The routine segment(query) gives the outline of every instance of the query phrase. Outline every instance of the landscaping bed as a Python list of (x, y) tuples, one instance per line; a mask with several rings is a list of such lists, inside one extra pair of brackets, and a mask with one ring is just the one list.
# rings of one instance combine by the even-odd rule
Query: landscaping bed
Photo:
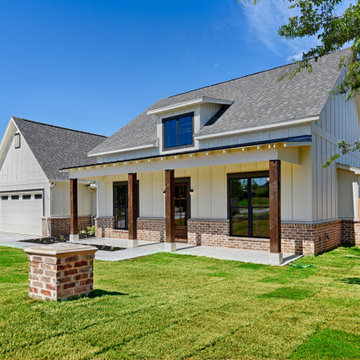
[[(69, 242), (69, 236), (62, 236), (58, 237), (53, 237), (37, 238), (33, 239), (23, 240), (20, 242), (39, 244), (46, 245), (50, 244), (63, 243)], [(120, 247), (116, 247), (104, 245), (91, 244), (91, 246), (97, 247), (100, 250), (113, 252), (114, 251), (123, 250), (126, 248)], [(90, 237), (86, 236), (80, 234), (80, 239), (83, 239), (88, 238)]]

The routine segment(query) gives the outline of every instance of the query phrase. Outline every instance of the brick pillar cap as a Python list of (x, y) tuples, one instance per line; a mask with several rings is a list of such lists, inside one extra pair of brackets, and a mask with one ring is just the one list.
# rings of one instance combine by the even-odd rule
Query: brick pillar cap
[(51, 244), (49, 245), (45, 245), (28, 248), (27, 247), (24, 251), (29, 254), (33, 254), (49, 256), (60, 256), (72, 254), (77, 253), (95, 253), (98, 249), (92, 246), (72, 244)]

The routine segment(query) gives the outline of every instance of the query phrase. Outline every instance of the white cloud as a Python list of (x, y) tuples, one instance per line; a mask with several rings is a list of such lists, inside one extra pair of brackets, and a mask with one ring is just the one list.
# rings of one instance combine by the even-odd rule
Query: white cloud
[(260, 41), (274, 54), (278, 56), (284, 56), (289, 61), (301, 59), (302, 53), (315, 46), (320, 43), (316, 37), (297, 39), (291, 39), (289, 40), (279, 37), (277, 33), (281, 25), (288, 23), (288, 18), (295, 15), (295, 10), (289, 8), (289, 2), (284, 0), (263, 0), (254, 5), (252, 1), (248, 2), (240, 2), (241, 7), (250, 31), (251, 35), (256, 37), (258, 41)]

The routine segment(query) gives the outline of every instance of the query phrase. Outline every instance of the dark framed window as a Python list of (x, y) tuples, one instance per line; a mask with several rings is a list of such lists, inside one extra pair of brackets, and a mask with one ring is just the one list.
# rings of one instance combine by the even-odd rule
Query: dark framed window
[(8, 196), (6, 195), (2, 196), (1, 195), (1, 200), (8, 200)]
[(256, 172), (252, 173), (228, 174), (228, 217), (230, 221), (230, 234), (233, 236), (238, 236), (262, 238), (268, 238), (270, 233), (269, 210), (269, 176), (268, 172)]
[(42, 199), (42, 194), (35, 194), (34, 198), (35, 196), (35, 199)]
[(188, 146), (193, 144), (193, 119), (194, 113), (188, 113), (174, 117), (163, 119), (163, 147), (166, 149), (179, 147)]
[(19, 195), (12, 195), (11, 198), (13, 200), (19, 200)]
[[(123, 229), (128, 230), (128, 181), (122, 182), (113, 182), (113, 215), (115, 219), (115, 229)], [(137, 216), (139, 216), (139, 181), (137, 181), (137, 191), (138, 195), (137, 200)]]
[(29, 194), (25, 194), (27, 195), (23, 195), (22, 198), (24, 200), (30, 200), (31, 199), (31, 195)]
[(20, 133), (17, 133), (13, 136), (15, 136), (15, 149), (17, 149), (21, 147), (21, 144)]

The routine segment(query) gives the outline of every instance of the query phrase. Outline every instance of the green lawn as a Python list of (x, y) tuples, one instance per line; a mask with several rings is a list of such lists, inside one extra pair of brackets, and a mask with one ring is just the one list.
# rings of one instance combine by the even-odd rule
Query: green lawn
[(296, 269), (288, 267), (281, 268), (171, 254), (158, 254), (131, 261), (111, 262), (97, 261), (95, 265), (95, 290), (94, 296), (77, 300), (60, 302), (44, 302), (27, 299), (27, 259), (22, 251), (8, 248), (0, 248), (0, 358), (55, 358), (59, 359), (118, 358), (178, 358), (315, 359), (360, 359), (360, 248), (341, 248), (314, 258), (308, 257), (301, 260), (302, 264), (313, 264), (313, 268)]

